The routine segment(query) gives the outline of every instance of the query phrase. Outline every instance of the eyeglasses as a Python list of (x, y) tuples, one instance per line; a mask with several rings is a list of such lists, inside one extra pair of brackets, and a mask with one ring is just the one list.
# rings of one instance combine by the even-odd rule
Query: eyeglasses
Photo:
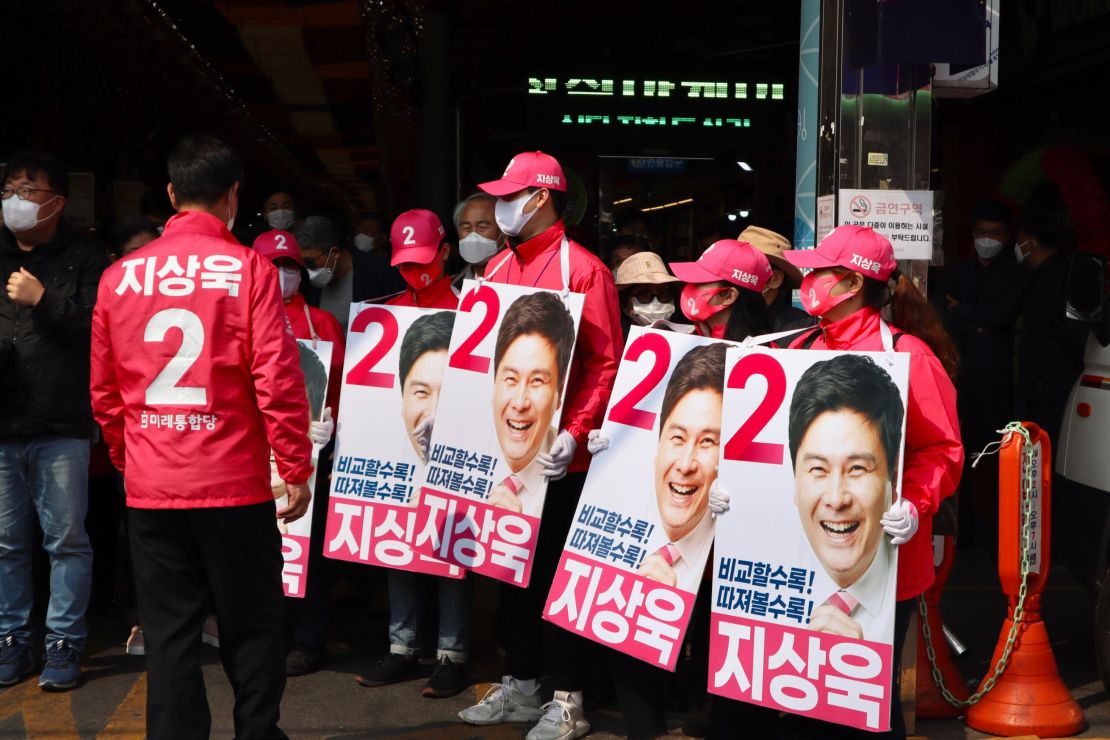
[(4, 187), (0, 192), (0, 199), (7, 200), (15, 195), (21, 200), (28, 200), (33, 192), (44, 192), (55, 193), (52, 189), (33, 188), (28, 186), (24, 186), (19, 188)]
[(674, 292), (672, 288), (668, 287), (655, 287), (641, 286), (629, 291), (632, 296), (640, 303), (650, 303), (653, 298), (657, 298), (660, 302), (665, 303), (672, 302), (674, 297)]

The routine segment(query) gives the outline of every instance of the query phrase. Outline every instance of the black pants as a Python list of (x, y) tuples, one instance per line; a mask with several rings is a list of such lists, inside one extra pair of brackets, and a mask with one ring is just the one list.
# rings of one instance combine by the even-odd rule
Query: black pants
[(330, 488), (328, 474), (334, 443), (330, 442), (320, 453), (320, 463), (316, 478), (308, 561), (308, 577), (304, 597), (300, 599), (290, 599), (292, 615), (295, 621), (293, 643), (321, 651), (326, 643), (330, 619), (330, 597), (336, 581), (336, 561), (323, 556)]
[(219, 626), (221, 660), (235, 694), (234, 723), (238, 740), (287, 737), (278, 727), (280, 701), (285, 687), (280, 537), (275, 524), (273, 503), (269, 501), (255, 505), (238, 507), (171, 510), (129, 509), (130, 541), (140, 620), (144, 631), (148, 677), (147, 734), (152, 740), (210, 737), (211, 721), (201, 670), (201, 635), (209, 596), (214, 604)]
[(584, 678), (581, 667), (585, 639), (541, 619), (543, 608), (555, 574), (585, 480), (585, 473), (569, 473), (565, 478), (550, 483), (547, 491), (529, 586), (523, 589), (504, 583), (501, 589), (501, 608), (510, 632), (506, 640), (506, 672), (515, 678), (525, 680), (546, 677), (548, 686), (557, 690), (573, 691), (582, 689)]

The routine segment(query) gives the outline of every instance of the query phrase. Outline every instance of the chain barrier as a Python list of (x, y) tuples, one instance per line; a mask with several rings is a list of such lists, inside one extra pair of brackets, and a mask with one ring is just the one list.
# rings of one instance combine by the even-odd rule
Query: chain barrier
[(1013, 617), (1013, 622), (1009, 631), (1003, 652), (994, 667), (992, 675), (982, 684), (982, 688), (973, 694), (965, 701), (958, 700), (946, 686), (937, 664), (928, 619), (928, 608), (923, 595), (919, 599), (919, 609), (925, 645), (933, 680), (945, 700), (954, 707), (965, 708), (975, 705), (994, 688), (1007, 667), (1024, 613), (1024, 604), (1027, 593), (1028, 577), (1030, 565), (1032, 495), (1034, 484), (1033, 462), (1034, 452), (1029, 431), (1019, 422), (1010, 422), (1004, 429), (996, 431), (1005, 436), (1002, 441), (992, 442), (974, 457), (973, 468), (984, 455), (994, 454), (1014, 434), (1020, 434), (1024, 439), (1022, 481), (1023, 497), (1021, 543), (1021, 582)]

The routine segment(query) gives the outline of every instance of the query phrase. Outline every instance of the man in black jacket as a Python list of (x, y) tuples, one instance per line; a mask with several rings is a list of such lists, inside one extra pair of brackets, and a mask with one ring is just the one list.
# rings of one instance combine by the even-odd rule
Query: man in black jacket
[[(987, 442), (998, 438), (997, 431), (1014, 417), (1014, 327), (1020, 307), (1025, 274), (1012, 255), (1013, 216), (1004, 203), (986, 199), (975, 207), (972, 233), (974, 253), (944, 269), (942, 282), (942, 315), (945, 327), (957, 345), (960, 359), (958, 381), (960, 424), (964, 446), (969, 451), (979, 451)], [(960, 491), (960, 538), (966, 546), (982, 535), (990, 539), (997, 530), (997, 468), (990, 459), (973, 470), (969, 454)]]
[(4, 227), (0, 229), (0, 279), (7, 284), (0, 294), (0, 685), (13, 685), (35, 669), (30, 622), (33, 599), (30, 571), (34, 516), (44, 532), (43, 544), (51, 563), (49, 607), (46, 620), (45, 664), (38, 684), (49, 691), (74, 688), (79, 674), (78, 658), (86, 640), (85, 613), (91, 589), (92, 552), (84, 526), (88, 502), (87, 487), (90, 443), (96, 434), (89, 399), (89, 364), (91, 315), (100, 276), (108, 263), (105, 251), (69, 228), (62, 217), (69, 180), (64, 166), (49, 154), (29, 152), (11, 158), (4, 173), (2, 200)]

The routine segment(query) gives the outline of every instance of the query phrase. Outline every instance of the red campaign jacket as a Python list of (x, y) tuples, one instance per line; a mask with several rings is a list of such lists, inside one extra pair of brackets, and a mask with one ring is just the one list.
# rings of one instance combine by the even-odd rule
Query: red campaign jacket
[[(621, 330), (617, 295), (611, 272), (597, 257), (575, 241), (569, 239), (570, 257), (569, 290), (586, 296), (569, 376), (562, 415), (562, 428), (570, 433), (577, 442), (577, 452), (568, 470), (575, 472), (586, 471), (590, 457), (585, 446), (589, 430), (600, 428), (612, 391), (620, 352)], [(490, 282), (563, 290), (559, 251), (565, 228), (561, 219), (543, 232), (509, 250), (503, 250), (491, 260), (486, 270), (486, 276), (496, 269)]]
[[(932, 584), (934, 577), (932, 542), (932, 519), (943, 499), (954, 493), (960, 480), (964, 458), (956, 406), (956, 390), (941, 363), (923, 341), (909, 334), (904, 334), (897, 340), (896, 351), (910, 353), (909, 386), (902, 486), (902, 495), (916, 506), (920, 518), (918, 531), (911, 540), (899, 548), (897, 599), (902, 600), (919, 596)], [(878, 310), (871, 308), (864, 308), (837, 322), (820, 324), (821, 333), (811, 345), (811, 349), (882, 351)], [(810, 336), (810, 332), (803, 332), (790, 345), (794, 349)], [(892, 334), (900, 331), (892, 326)]]
[[(326, 402), (327, 407), (331, 408), (334, 420), (338, 422), (340, 394), (345, 348), (345, 335), (337, 319), (329, 312), (308, 305), (303, 295), (298, 292), (285, 305), (286, 314), (295, 338), (309, 340), (314, 339), (309, 324), (309, 317), (319, 339), (333, 343)], [(308, 316), (304, 313), (307, 307)]]
[(431, 308), (457, 310), (459, 303), (459, 297), (453, 290), (451, 276), (446, 275), (439, 280), (421, 291), (417, 291), (409, 287), (386, 301), (386, 305), (425, 308)]
[(248, 505), (272, 500), (268, 455), (273, 448), (282, 480), (304, 484), (311, 473), (311, 444), (308, 438), (308, 405), (296, 347), (283, 310), (276, 271), (268, 261), (238, 243), (217, 217), (187, 210), (167, 221), (163, 236), (107, 269), (101, 279), (93, 318), (91, 364), (91, 397), (94, 414), (103, 431), (116, 467), (124, 473), (128, 505), (136, 508), (177, 509)]

